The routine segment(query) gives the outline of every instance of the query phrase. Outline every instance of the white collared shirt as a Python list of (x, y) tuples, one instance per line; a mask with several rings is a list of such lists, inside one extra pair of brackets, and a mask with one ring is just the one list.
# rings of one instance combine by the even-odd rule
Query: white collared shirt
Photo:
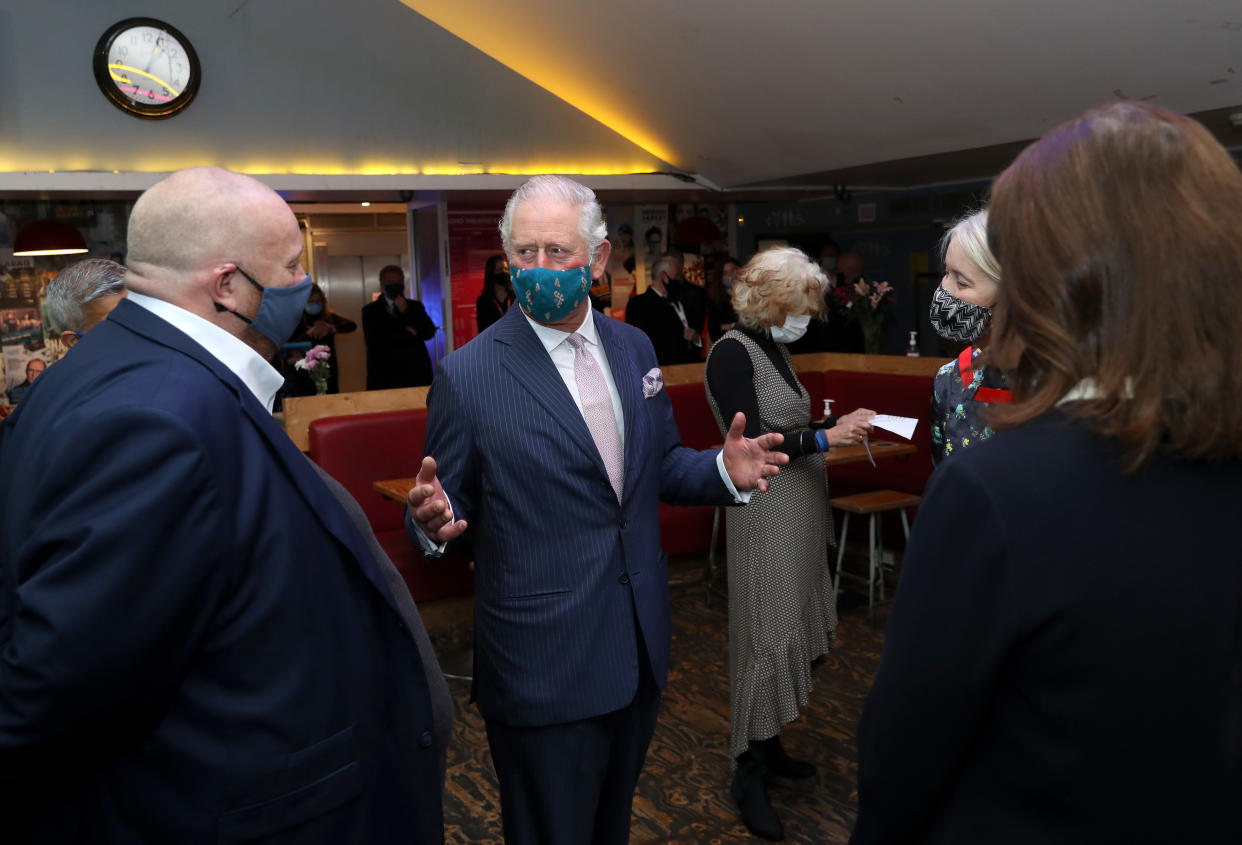
[(240, 379), (268, 411), (272, 411), (275, 396), (284, 383), (284, 378), (268, 362), (246, 343), (213, 323), (169, 302), (137, 293), (131, 290), (128, 295), (128, 300), (152, 313), (186, 334), (205, 349)]

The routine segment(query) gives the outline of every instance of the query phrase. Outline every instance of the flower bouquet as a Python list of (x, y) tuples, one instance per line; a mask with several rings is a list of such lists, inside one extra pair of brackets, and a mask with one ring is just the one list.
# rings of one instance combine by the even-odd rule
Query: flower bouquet
[(832, 292), (836, 302), (848, 319), (856, 321), (861, 325), (864, 335), (865, 353), (874, 355), (879, 352), (885, 328), (889, 323), (891, 309), (896, 300), (894, 289), (888, 282), (871, 283), (862, 278), (852, 285), (840, 285)]
[(331, 351), (328, 346), (320, 344), (312, 347), (306, 352), (304, 357), (295, 363), (295, 368), (305, 370), (315, 387), (316, 395), (327, 394), (331, 363)]

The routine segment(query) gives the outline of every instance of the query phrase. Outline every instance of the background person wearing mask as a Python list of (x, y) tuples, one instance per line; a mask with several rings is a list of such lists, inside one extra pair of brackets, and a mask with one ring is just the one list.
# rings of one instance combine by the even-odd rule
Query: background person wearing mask
[(1004, 373), (996, 367), (984, 364), (983, 351), (989, 333), (1000, 280), (1000, 268), (988, 245), (986, 209), (962, 217), (949, 230), (942, 241), (945, 272), (941, 284), (934, 292), (929, 314), (932, 327), (943, 339), (970, 344), (955, 360), (941, 367), (934, 379), (930, 415), (933, 464), (938, 464), (947, 456), (988, 438), (994, 433), (981, 416), (988, 405), (1010, 402), (1011, 395), (1006, 386)]
[(650, 285), (644, 293), (629, 299), (626, 309), (626, 322), (642, 330), (649, 338), (661, 366), (702, 360), (702, 331), (706, 317), (706, 298), (701, 289), (679, 280), (684, 264), (679, 258), (666, 254), (657, 259), (652, 265)]
[(397, 265), (388, 265), (379, 272), (379, 280), (382, 293), (377, 299), (362, 308), (361, 315), (367, 353), (367, 390), (400, 388), (431, 384), (433, 374), (432, 363), (425, 342), (436, 338), (436, 328), (421, 302), (405, 298), (404, 272)]
[(67, 349), (72, 348), (83, 335), (106, 317), (126, 293), (124, 282), (125, 268), (117, 262), (107, 259), (86, 259), (66, 267), (48, 284), (46, 293), (49, 316), (54, 329), (60, 332), (60, 339)]
[(0, 444), (0, 488), (22, 492), (6, 499), (0, 519), (0, 770), (0, 801), (7, 838), (17, 842), (137, 841), (152, 842), (278, 841), (291, 843), (442, 841), (440, 773), (430, 678), (402, 605), (355, 523), (270, 414), (282, 377), (268, 362), (293, 332), (312, 284), (301, 265), (302, 233), (285, 200), (255, 179), (215, 168), (195, 168), (170, 174), (141, 195), (129, 218), (125, 298), (5, 421)]
[(941, 464), (928, 485), (912, 532), (878, 670), (859, 725), (859, 812), (851, 843), (1242, 843), (1242, 557), (1236, 533), (1242, 498), (1242, 175), (1230, 154), (1194, 119), (1129, 100), (1100, 108), (1052, 129), (1020, 154), (992, 185), (988, 229), (1004, 278), (996, 300), (989, 352), (1009, 375), (1014, 402), (990, 410), (998, 435)]
[(731, 703), (730, 754), (736, 764), (730, 791), (749, 830), (769, 840), (783, 839), (783, 825), (766, 797), (765, 778), (768, 774), (799, 778), (812, 777), (815, 766), (788, 756), (780, 743), (779, 732), (807, 702), (811, 686), (811, 662), (831, 648), (837, 620), (828, 555), (828, 544), (835, 544), (823, 453), (831, 446), (859, 443), (876, 412), (860, 408), (838, 419), (812, 424), (809, 394), (797, 379), (786, 345), (805, 332), (813, 314), (822, 314), (827, 278), (800, 250), (779, 246), (759, 253), (738, 274), (732, 294), (739, 324), (712, 347), (705, 369), (708, 399), (721, 429), (738, 413), (745, 414), (747, 436), (780, 431), (784, 441), (774, 449), (790, 456), (790, 463), (745, 508), (730, 512), (727, 521)]
[(740, 262), (732, 257), (726, 257), (722, 263), (719, 278), (709, 283), (706, 293), (707, 301), (707, 323), (709, 336), (713, 342), (718, 341), (723, 334), (733, 328), (737, 317), (732, 305), (732, 290), (736, 276), (741, 266)]
[[(326, 345), (331, 353), (327, 393), (332, 394), (339, 392), (339, 376), (340, 364), (337, 354), (335, 340), (337, 335), (351, 333), (357, 330), (357, 323), (334, 312), (329, 308), (324, 291), (318, 284), (313, 284), (306, 306), (290, 340), (290, 344)], [(299, 348), (284, 360), (286, 379), (285, 393), (290, 396), (303, 396), (316, 395), (315, 385), (305, 370), (297, 369), (293, 364), (304, 355), (306, 350)]]
[(724, 449), (700, 452), (682, 447), (650, 343), (640, 331), (592, 311), (587, 298), (592, 279), (603, 273), (610, 250), (600, 204), (591, 190), (563, 176), (535, 176), (516, 190), (506, 205), (500, 228), (519, 302), (486, 335), (447, 355), (429, 394), (426, 454), (417, 485), (410, 491), (407, 524), (412, 540), (425, 548), (454, 539), (469, 529), (475, 555), (475, 684), (500, 789), (505, 841), (510, 845), (619, 845), (629, 840), (632, 798), (655, 724), (669, 666), (670, 630), (667, 559), (660, 548), (658, 504), (728, 504), (739, 500), (737, 491), (765, 487), (787, 458), (769, 451), (780, 435), (743, 439), (740, 416), (727, 434)]
[(483, 289), (476, 302), (476, 316), (478, 331), (480, 335), (505, 314), (513, 301), (513, 292), (510, 277), (508, 260), (502, 253), (489, 257), (485, 267)]

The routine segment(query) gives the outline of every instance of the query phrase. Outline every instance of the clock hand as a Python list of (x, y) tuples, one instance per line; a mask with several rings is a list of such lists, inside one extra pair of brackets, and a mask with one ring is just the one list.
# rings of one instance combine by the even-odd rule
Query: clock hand
[(153, 47), (153, 49), (142, 69), (145, 72), (149, 71), (155, 56), (159, 51), (158, 41)]

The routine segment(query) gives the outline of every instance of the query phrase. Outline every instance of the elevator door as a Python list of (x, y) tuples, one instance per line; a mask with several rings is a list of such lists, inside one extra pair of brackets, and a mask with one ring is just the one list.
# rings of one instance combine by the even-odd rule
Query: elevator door
[(406, 269), (409, 257), (399, 254), (333, 255), (331, 240), (316, 263), (318, 282), (324, 290), (332, 310), (358, 324), (358, 331), (336, 336), (340, 392), (352, 392), (366, 390), (366, 353), (361, 318), (361, 308), (372, 301), (379, 292), (378, 274), (383, 267), (394, 264)]

